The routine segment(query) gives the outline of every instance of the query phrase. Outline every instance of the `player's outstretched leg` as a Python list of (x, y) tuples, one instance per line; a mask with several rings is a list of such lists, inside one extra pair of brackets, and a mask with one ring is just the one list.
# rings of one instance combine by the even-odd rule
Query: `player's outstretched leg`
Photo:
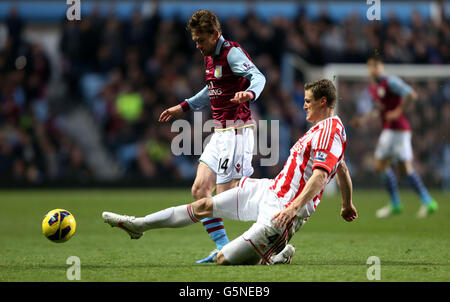
[(200, 221), (194, 214), (192, 206), (194, 204), (198, 207), (201, 213), (209, 209), (210, 209), (212, 215), (212, 199), (209, 200), (205, 198), (194, 203), (165, 209), (141, 218), (137, 218), (132, 216), (121, 215), (109, 212), (103, 212), (102, 215), (105, 223), (107, 223), (113, 227), (119, 227), (128, 233), (132, 239), (139, 239), (145, 231), (152, 229), (163, 228), (175, 228), (184, 227)]
[(398, 184), (396, 176), (392, 168), (388, 168), (382, 175), (383, 180), (386, 188), (389, 193), (390, 197), (390, 204), (376, 211), (376, 217), (381, 218), (385, 218), (395, 214), (398, 214), (402, 212), (402, 207), (401, 202), (399, 196), (398, 188)]
[(417, 218), (423, 218), (434, 212), (438, 209), (438, 205), (436, 201), (431, 197), (428, 191), (424, 185), (418, 173), (413, 170), (413, 171), (406, 176), (406, 180), (420, 197), (421, 202), (421, 206), (417, 214)]
[[(285, 229), (281, 234), (276, 234), (271, 231), (271, 227), (265, 226), (255, 223), (247, 232), (235, 239), (225, 246), (214, 258), (215, 262), (219, 265), (261, 265), (290, 264), (295, 253), (295, 249), (291, 244), (287, 244), (288, 238), (294, 234), (292, 224)], [(266, 238), (266, 232), (273, 233), (269, 238)]]
[(115, 213), (109, 212), (103, 212), (102, 215), (102, 219), (103, 217), (105, 223), (107, 223), (112, 227), (118, 227), (122, 229), (129, 234), (131, 239), (139, 239), (143, 234), (133, 222), (137, 219), (133, 216), (121, 215)]

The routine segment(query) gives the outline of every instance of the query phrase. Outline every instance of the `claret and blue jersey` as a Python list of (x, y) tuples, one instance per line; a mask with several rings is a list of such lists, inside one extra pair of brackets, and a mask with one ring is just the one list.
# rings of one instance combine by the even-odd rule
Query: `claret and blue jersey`
[(386, 113), (396, 108), (400, 105), (403, 99), (412, 92), (412, 88), (397, 76), (381, 75), (376, 83), (371, 83), (369, 86), (369, 91), (374, 102), (381, 105), (381, 116), (383, 127), (384, 129), (403, 130), (407, 131), (411, 129), (408, 121), (403, 112), (395, 121), (386, 121)]
[(253, 95), (252, 101), (256, 100), (263, 90), (265, 83), (265, 77), (253, 63), (249, 55), (238, 43), (225, 40), (223, 36), (220, 36), (216, 48), (215, 55), (205, 57), (205, 78), (207, 85), (199, 92), (194, 96), (180, 103), (184, 111), (191, 109), (198, 110), (206, 106), (211, 106), (212, 110), (213, 119), (219, 122), (219, 127), (230, 127), (230, 122), (242, 121), (246, 125), (252, 124), (252, 118), (250, 108), (250, 102), (237, 104), (230, 101), (238, 91), (250, 91)]

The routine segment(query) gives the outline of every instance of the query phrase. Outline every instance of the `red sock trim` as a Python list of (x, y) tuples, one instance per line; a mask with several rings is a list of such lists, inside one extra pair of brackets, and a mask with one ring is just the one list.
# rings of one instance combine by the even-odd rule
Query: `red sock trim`
[(187, 207), (187, 212), (191, 220), (195, 223), (197, 223), (199, 220), (195, 218), (195, 216), (193, 212), (191, 204), (188, 204)]
[(205, 226), (206, 226), (206, 225), (218, 222), (220, 222), (224, 221), (220, 218), (217, 218), (209, 220), (201, 223)]
[(224, 226), (223, 225), (219, 225), (221, 226), (217, 226), (212, 228), (207, 229), (208, 234), (221, 229), (224, 229)]

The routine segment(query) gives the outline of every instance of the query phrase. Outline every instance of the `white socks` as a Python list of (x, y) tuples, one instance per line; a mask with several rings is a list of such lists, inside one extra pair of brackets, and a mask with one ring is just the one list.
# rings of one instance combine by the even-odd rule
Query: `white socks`
[(168, 208), (146, 216), (141, 218), (136, 218), (133, 222), (134, 225), (139, 228), (142, 232), (150, 229), (161, 228), (177, 228), (187, 226), (194, 223), (198, 222), (199, 220), (195, 218), (192, 208), (191, 204)]

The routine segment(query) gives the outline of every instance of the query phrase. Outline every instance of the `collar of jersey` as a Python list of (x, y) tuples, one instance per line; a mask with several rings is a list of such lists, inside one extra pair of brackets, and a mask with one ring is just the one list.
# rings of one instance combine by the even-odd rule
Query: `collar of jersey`
[(386, 74), (381, 74), (376, 80), (377, 83), (379, 83), (385, 79), (386, 78)]
[(216, 47), (215, 53), (214, 55), (216, 56), (220, 54), (220, 51), (222, 46), (225, 41), (224, 37), (221, 35), (218, 40)]
[(315, 128), (317, 126), (318, 126), (326, 121), (330, 119), (332, 119), (337, 118), (342, 124), (342, 122), (338, 116), (336, 115), (332, 115), (334, 116), (331, 116), (327, 118), (320, 121), (308, 130), (308, 131)]

